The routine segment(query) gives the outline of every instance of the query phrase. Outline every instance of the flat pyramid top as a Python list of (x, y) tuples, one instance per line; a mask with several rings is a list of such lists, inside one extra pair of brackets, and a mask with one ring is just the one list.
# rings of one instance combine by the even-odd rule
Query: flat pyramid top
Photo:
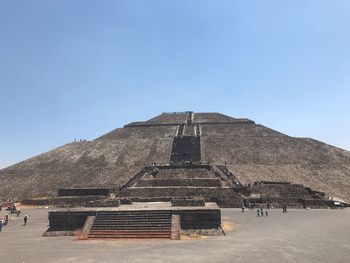
[(223, 114), (215, 112), (205, 113), (204, 112), (200, 113), (193, 112), (189, 111), (185, 112), (179, 112), (163, 113), (145, 122), (148, 123), (182, 123), (186, 123), (186, 122), (188, 118), (192, 113), (192, 121), (195, 123), (199, 123), (224, 122), (250, 121), (247, 119), (241, 119), (233, 118)]

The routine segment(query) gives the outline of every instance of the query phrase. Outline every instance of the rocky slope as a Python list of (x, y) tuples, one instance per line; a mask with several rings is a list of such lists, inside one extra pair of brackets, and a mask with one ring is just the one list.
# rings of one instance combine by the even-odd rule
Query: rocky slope
[[(145, 122), (131, 123), (123, 128), (119, 128), (93, 141), (72, 143), (68, 144), (4, 169), (0, 171), (0, 199), (11, 198), (20, 199), (27, 197), (51, 195), (55, 194), (58, 188), (76, 186), (100, 186), (118, 188), (139, 171), (144, 164), (155, 162), (164, 164), (169, 162), (173, 139), (176, 135), (180, 124), (185, 124), (189, 118), (189, 112), (183, 113), (165, 113)], [(350, 152), (323, 143), (312, 139), (291, 137), (245, 119), (237, 119), (217, 113), (193, 113), (191, 119), (192, 123), (185, 129), (191, 129), (194, 123), (199, 125), (201, 137), (201, 149), (202, 161), (218, 164), (226, 163), (229, 169), (238, 177), (241, 182), (246, 184), (261, 180), (276, 181), (287, 181), (301, 184), (337, 197), (350, 201)]]

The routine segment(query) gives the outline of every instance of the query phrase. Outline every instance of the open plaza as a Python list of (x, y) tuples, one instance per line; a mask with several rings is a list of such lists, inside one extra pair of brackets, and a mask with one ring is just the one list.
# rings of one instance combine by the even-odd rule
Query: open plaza
[[(5, 226), (0, 234), (0, 256), (1, 262), (27, 263), (108, 262), (226, 262), (305, 262), (312, 263), (321, 262), (344, 263), (350, 261), (350, 209), (289, 209), (287, 213), (282, 213), (282, 209), (270, 209), (268, 217), (257, 217), (256, 210), (247, 209), (242, 214), (241, 209), (229, 208), (221, 208), (222, 224), (225, 234), (224, 236), (181, 235), (181, 240), (143, 239), (132, 240), (128, 239), (115, 240), (107, 239), (75, 240), (74, 236), (58, 237), (41, 237), (48, 227), (48, 213), (50, 209), (42, 208), (40, 209), (23, 209), (19, 218), (14, 214), (10, 216), (9, 224)], [(28, 224), (23, 226), (23, 214), (29, 214)], [(0, 216), (4, 216), (6, 211), (2, 211)]]

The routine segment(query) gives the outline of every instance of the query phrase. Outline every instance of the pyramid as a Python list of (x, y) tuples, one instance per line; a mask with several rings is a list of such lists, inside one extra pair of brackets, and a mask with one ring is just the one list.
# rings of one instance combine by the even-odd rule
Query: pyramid
[[(149, 166), (160, 167), (160, 173), (163, 177), (167, 176), (166, 166), (187, 165), (214, 165), (231, 174), (242, 185), (249, 185), (258, 182), (286, 182), (311, 188), (316, 191), (324, 192), (328, 196), (334, 196), (349, 202), (350, 198), (350, 152), (313, 139), (291, 137), (247, 119), (234, 118), (218, 113), (173, 112), (175, 113), (163, 113), (147, 121), (127, 124), (91, 141), (80, 141), (67, 144), (4, 169), (0, 170), (0, 199), (11, 198), (17, 200), (32, 197), (39, 197), (55, 195), (59, 189), (78, 186), (83, 187), (97, 187), (121, 190), (128, 184), (132, 187), (146, 187), (149, 183), (147, 176), (153, 172), (143, 174), (141, 180), (135, 181), (135, 176)], [(197, 183), (204, 185), (209, 179), (214, 184), (219, 184), (212, 170), (217, 168), (210, 167), (206, 178), (195, 177)], [(171, 182), (180, 184), (178, 175), (186, 173), (178, 170), (172, 174)], [(193, 181), (186, 177), (188, 183), (193, 185)], [(158, 184), (164, 184), (158, 180)]]

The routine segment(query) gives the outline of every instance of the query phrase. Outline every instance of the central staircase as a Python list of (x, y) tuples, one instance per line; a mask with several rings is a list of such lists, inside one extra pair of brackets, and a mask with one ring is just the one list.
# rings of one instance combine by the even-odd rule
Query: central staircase
[(118, 239), (122, 238), (133, 239), (171, 239), (171, 235), (172, 215), (171, 211), (163, 211), (110, 211), (98, 212), (88, 235), (88, 239), (103, 238), (109, 238)]
[(201, 159), (200, 137), (198, 136), (181, 136), (179, 137), (175, 137), (173, 141), (172, 150), (171, 155), (170, 162), (174, 164), (177, 163), (181, 164), (185, 162), (186, 161), (190, 161), (194, 163), (198, 163)]

